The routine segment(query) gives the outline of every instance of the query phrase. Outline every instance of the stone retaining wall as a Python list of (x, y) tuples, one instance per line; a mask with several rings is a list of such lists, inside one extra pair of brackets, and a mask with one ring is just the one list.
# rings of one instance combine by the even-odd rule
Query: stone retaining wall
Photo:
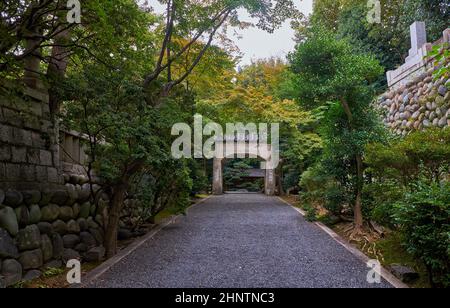
[(421, 130), (425, 128), (436, 127), (444, 128), (450, 126), (450, 81), (444, 77), (437, 80), (433, 80), (433, 73), (434, 69), (431, 69), (427, 72), (417, 77), (406, 85), (389, 91), (380, 98), (379, 105), (384, 112), (384, 122), (391, 131), (397, 134), (405, 136), (410, 132), (416, 130)]
[(63, 179), (59, 171), (58, 136), (58, 131), (51, 119), (47, 93), (32, 89), (18, 90), (11, 87), (2, 88), (3, 92), (0, 92), (0, 189), (39, 189), (63, 185)]
[[(4, 191), (0, 189), (0, 286), (10, 286), (22, 280), (30, 280), (39, 276), (48, 268), (60, 268), (70, 259), (78, 259), (86, 261), (100, 261), (104, 255), (103, 240), (108, 201), (105, 195), (95, 204), (90, 200), (90, 184), (80, 183), (74, 184), (66, 184), (62, 190), (48, 190), (40, 191), (36, 190), (22, 191), (10, 190)], [(95, 184), (94, 186), (95, 191), (99, 189)]]
[(446, 29), (443, 33), (442, 39), (434, 44), (427, 43), (426, 34), (425, 23), (421, 22), (415, 22), (411, 27), (411, 43), (412, 47), (410, 51), (409, 56), (404, 64), (396, 70), (387, 72), (387, 77), (390, 88), (378, 101), (378, 105), (383, 112), (384, 122), (393, 133), (404, 136), (413, 131), (434, 127), (444, 128), (450, 126), (450, 84), (448, 76), (439, 79), (433, 78), (433, 74), (438, 68), (434, 67), (434, 60), (428, 55), (434, 45), (446, 44), (443, 48), (449, 48), (450, 40), (450, 29)]
[[(52, 120), (49, 109), (48, 94), (44, 90), (26, 89), (17, 89), (12, 85), (2, 81), (0, 99), (0, 287), (10, 286), (22, 280), (30, 280), (37, 277), (48, 268), (60, 268), (67, 260), (74, 259), (97, 261), (104, 257), (103, 240), (108, 201), (106, 194), (96, 199), (95, 204), (91, 195), (91, 187), (85, 175), (67, 173), (60, 150), (58, 128)], [(93, 185), (94, 192), (98, 191), (101, 186)]]

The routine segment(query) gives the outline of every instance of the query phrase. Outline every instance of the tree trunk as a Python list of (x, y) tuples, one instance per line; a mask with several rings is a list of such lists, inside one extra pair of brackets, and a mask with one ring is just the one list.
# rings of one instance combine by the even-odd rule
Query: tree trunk
[(109, 221), (106, 229), (104, 243), (106, 251), (106, 257), (109, 258), (113, 257), (117, 251), (117, 241), (118, 227), (120, 218), (120, 214), (122, 209), (125, 198), (127, 187), (126, 183), (121, 183), (113, 186), (113, 194), (110, 203), (109, 217)]
[(28, 39), (26, 42), (26, 50), (33, 50), (24, 60), (24, 81), (27, 86), (34, 89), (37, 89), (42, 87), (40, 71), (41, 53), (41, 49), (36, 47), (39, 46), (40, 42), (38, 39)]
[(354, 209), (354, 217), (355, 231), (359, 231), (363, 228), (363, 224), (362, 203), (362, 199), (364, 179), (363, 161), (361, 155), (356, 155), (357, 171), (357, 178), (356, 199)]
[(70, 37), (68, 30), (61, 31), (61, 26), (57, 30), (61, 32), (55, 36), (55, 46), (52, 47), (52, 52), (47, 71), (47, 77), (49, 81), (50, 85), (49, 94), (49, 105), (51, 114), (55, 114), (59, 111), (59, 107), (61, 103), (61, 98), (57, 90), (60, 82), (64, 79), (66, 72), (68, 64), (69, 56), (69, 52), (68, 48), (64, 46), (69, 41)]
[[(354, 218), (355, 232), (357, 233), (362, 230), (363, 226), (362, 201), (362, 197), (364, 181), (364, 173), (363, 160), (361, 154), (356, 154), (355, 158), (356, 162), (357, 172), (356, 198), (354, 206)], [(341, 104), (347, 116), (349, 124), (351, 130), (354, 130), (353, 119), (353, 115), (350, 108), (348, 103), (345, 99), (341, 99)]]

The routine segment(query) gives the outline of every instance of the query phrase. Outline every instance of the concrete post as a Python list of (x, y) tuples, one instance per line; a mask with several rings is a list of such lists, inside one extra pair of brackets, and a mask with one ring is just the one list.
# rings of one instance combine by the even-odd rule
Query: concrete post
[(215, 195), (219, 195), (223, 194), (223, 172), (222, 159), (216, 158), (214, 158), (213, 169), (213, 194)]
[(275, 170), (273, 169), (266, 169), (265, 188), (265, 194), (269, 196), (274, 196), (276, 192), (276, 185)]
[(416, 21), (410, 26), (411, 44), (411, 48), (409, 52), (409, 57), (413, 57), (417, 54), (419, 49), (421, 49), (423, 45), (427, 43), (426, 24), (423, 22)]

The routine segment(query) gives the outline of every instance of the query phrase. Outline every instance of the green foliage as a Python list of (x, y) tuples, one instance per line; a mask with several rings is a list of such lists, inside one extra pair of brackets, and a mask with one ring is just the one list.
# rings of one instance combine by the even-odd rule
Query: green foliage
[(306, 211), (306, 217), (305, 215), (306, 220), (310, 222), (314, 222), (317, 221), (317, 209), (313, 206), (308, 204), (304, 206), (304, 210)]
[[(320, 27), (313, 29), (306, 41), (298, 45), (295, 52), (290, 56), (291, 68), (296, 75), (297, 93), (301, 103), (310, 106), (314, 106), (355, 94), (359, 91), (367, 92), (366, 85), (371, 81), (375, 80), (383, 71), (375, 58), (370, 55), (358, 53), (347, 40), (336, 39), (335, 34)], [(368, 101), (371, 101), (370, 94)]]
[(450, 286), (450, 280), (450, 186), (448, 180), (448, 172), (450, 165), (450, 150), (448, 146), (450, 139), (450, 129), (431, 129), (426, 131), (414, 132), (403, 139), (393, 140), (386, 144), (373, 144), (368, 146), (366, 160), (369, 166), (368, 172), (374, 181), (366, 187), (365, 197), (368, 207), (366, 215), (375, 221), (393, 228), (399, 228), (404, 235), (404, 243), (408, 251), (426, 265), (433, 285), (438, 286)]
[(231, 160), (224, 168), (224, 183), (227, 188), (246, 189), (252, 192), (258, 192), (262, 191), (264, 183), (260, 178), (256, 179), (252, 179), (251, 182), (245, 179), (250, 176), (249, 169), (260, 169), (260, 161), (253, 159), (237, 159), (235, 160)]
[[(427, 34), (430, 42), (438, 40), (442, 35), (442, 31), (447, 28), (450, 17), (450, 11), (447, 1), (441, 0), (424, 1), (420, 0), (381, 0), (381, 24), (375, 23), (369, 23), (367, 18), (370, 8), (365, 0), (316, 0), (312, 17), (310, 22), (313, 26), (321, 25), (334, 32), (341, 37), (349, 39), (354, 47), (362, 51), (374, 54), (386, 70), (392, 70), (403, 63), (410, 47), (410, 39), (409, 26), (415, 21), (425, 21), (427, 25)], [(385, 75), (378, 79), (378, 87), (386, 84)], [(299, 30), (304, 32), (305, 30), (301, 28)]]
[(391, 179), (377, 179), (377, 180), (366, 185), (364, 189), (364, 201), (365, 203), (364, 216), (384, 226), (392, 228), (396, 228), (396, 223), (393, 218), (395, 211), (393, 204), (403, 200), (405, 194), (408, 190), (408, 188)]
[(290, 55), (291, 69), (295, 74), (297, 97), (298, 102), (307, 108), (319, 110), (320, 118), (320, 125), (318, 129), (323, 140), (323, 149), (318, 167), (313, 174), (309, 173), (303, 174), (307, 183), (311, 175), (318, 179), (317, 172), (321, 173), (323, 178), (330, 179), (326, 182), (318, 182), (323, 186), (319, 189), (306, 192), (313, 194), (317, 200), (323, 200), (322, 204), (334, 214), (339, 215), (345, 207), (356, 201), (356, 196), (361, 190), (363, 179), (357, 168), (357, 159), (363, 156), (366, 144), (384, 139), (384, 130), (371, 104), (375, 94), (371, 84), (382, 73), (382, 69), (373, 56), (360, 53), (346, 40), (337, 38), (334, 33), (321, 27), (312, 27), (305, 42), (299, 43), (294, 53)]
[(450, 130), (434, 128), (425, 131), (415, 132), (400, 140), (391, 142), (390, 144), (384, 145), (379, 143), (368, 145), (366, 161), (370, 166), (370, 170), (378, 177), (382, 179), (391, 178), (399, 180), (401, 184), (406, 184), (408, 181), (416, 179), (423, 173), (427, 178), (429, 182), (435, 181), (439, 181), (447, 174), (450, 163), (450, 149), (448, 145), (450, 142)]
[(58, 276), (64, 273), (65, 271), (64, 269), (60, 268), (49, 268), (43, 273), (43, 277), (46, 278), (48, 278)]
[(450, 187), (449, 183), (435, 184), (430, 185), (427, 183), (418, 182), (411, 193), (406, 194), (404, 201), (396, 203), (395, 208), (396, 212), (394, 216), (398, 225), (400, 225), (405, 238), (405, 244), (408, 251), (417, 258), (424, 262), (429, 272), (432, 284), (436, 286), (450, 287)]
[(192, 188), (191, 195), (194, 196), (198, 194), (208, 192), (210, 184), (209, 185), (209, 180), (206, 174), (206, 171), (205, 166), (201, 163), (205, 163), (202, 161), (203, 162), (196, 160), (189, 160), (189, 164), (188, 162), (190, 173), (190, 177), (192, 180), (192, 184), (193, 182)]
[[(434, 79), (445, 78), (449, 79), (450, 75), (450, 46), (448, 42), (443, 44), (434, 46), (432, 51), (429, 55), (430, 58), (433, 58), (434, 64), (437, 69), (434, 73)], [(450, 84), (447, 82), (446, 86), (450, 91)]]

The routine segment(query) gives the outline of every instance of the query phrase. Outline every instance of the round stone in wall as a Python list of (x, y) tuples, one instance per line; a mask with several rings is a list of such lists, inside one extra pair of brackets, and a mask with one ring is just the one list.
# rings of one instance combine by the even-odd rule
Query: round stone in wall
[(29, 222), (32, 224), (36, 224), (40, 222), (42, 217), (41, 211), (39, 205), (35, 204), (33, 205), (31, 205), (29, 211)]
[(52, 222), (58, 219), (60, 213), (60, 209), (58, 205), (52, 204), (46, 206), (41, 209), (42, 219), (43, 221), (48, 222)]
[(2, 228), (8, 231), (12, 236), (16, 236), (19, 230), (18, 220), (17, 219), (15, 211), (10, 207), (2, 207), (4, 208), (0, 208), (0, 228)]
[(28, 191), (24, 191), (22, 192), (23, 198), (24, 203), (29, 206), (34, 204), (38, 204), (41, 200), (41, 192), (36, 190), (30, 190)]
[(52, 242), (49, 236), (45, 234), (41, 236), (41, 248), (44, 262), (46, 262), (52, 259), (53, 255), (53, 247)]
[(64, 221), (60, 220), (56, 220), (52, 225), (54, 232), (59, 233), (57, 234), (63, 235), (67, 234), (67, 225)]
[(63, 236), (64, 249), (65, 248), (74, 248), (79, 242), (80, 244), (80, 238), (78, 235), (70, 234)]
[(11, 286), (21, 281), (22, 277), (22, 272), (23, 270), (21, 264), (17, 261), (13, 259), (7, 259), (2, 262), (1, 274), (4, 278), (4, 282), (6, 286)]
[(16, 246), (12, 238), (9, 233), (5, 230), (0, 228), (0, 262), (1, 264), (1, 259), (10, 258), (17, 258), (19, 254)]
[(68, 233), (75, 234), (81, 233), (80, 232), (80, 227), (78, 223), (74, 220), (70, 220), (67, 224), (67, 229)]
[(24, 270), (35, 269), (36, 269), (40, 268), (43, 264), (43, 257), (41, 249), (37, 249), (30, 251), (26, 251), (21, 254), (19, 258), (19, 262), (20, 262)]
[(64, 221), (68, 221), (71, 220), (74, 216), (73, 210), (72, 207), (66, 206), (64, 206), (60, 208), (59, 220), (60, 219)]
[(40, 222), (37, 224), (39, 229), (41, 233), (41, 234), (45, 234), (50, 235), (53, 233), (53, 229), (52, 224), (51, 224), (47, 222)]
[(23, 205), (21, 206), (20, 206), (15, 209), (16, 215), (18, 221), (20, 226), (27, 226), (30, 222), (30, 214), (28, 209), (27, 206)]
[(13, 190), (9, 190), (5, 192), (5, 200), (2, 202), (6, 205), (14, 208), (22, 204), (23, 201), (23, 197), (21, 193), (17, 191)]
[(61, 259), (64, 250), (64, 246), (62, 238), (59, 234), (55, 233), (53, 233), (51, 237), (53, 249), (53, 258), (57, 260)]
[(29, 270), (25, 275), (22, 280), (25, 282), (28, 282), (37, 279), (42, 276), (42, 272), (38, 270)]
[(445, 116), (441, 118), (438, 123), (438, 126), (441, 128), (445, 127), (447, 124), (447, 117)]
[(74, 259), (78, 260), (82, 259), (81, 258), (80, 254), (76, 251), (72, 249), (64, 249), (62, 256), (63, 261), (66, 263), (70, 260), (74, 260)]
[(37, 225), (32, 225), (28, 226), (24, 229), (20, 230), (18, 234), (17, 233), (16, 242), (18, 247), (20, 251), (28, 250), (32, 250), (40, 247), (41, 241), (41, 236), (40, 231)]
[(447, 91), (448, 91), (446, 86), (442, 85), (440, 85), (438, 89), (439, 96), (440, 95), (444, 97), (446, 95)]

